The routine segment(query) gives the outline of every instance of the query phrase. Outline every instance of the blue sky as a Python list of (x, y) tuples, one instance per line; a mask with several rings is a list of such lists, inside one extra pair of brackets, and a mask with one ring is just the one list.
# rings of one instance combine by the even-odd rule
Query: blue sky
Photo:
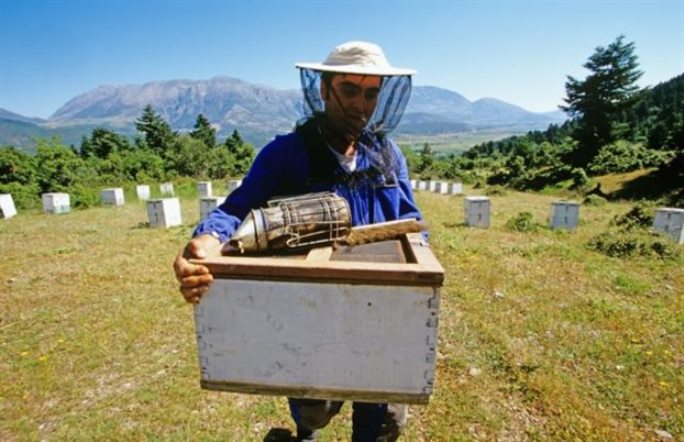
[(150, 81), (185, 78), (206, 79), (222, 74), (282, 89), (298, 88), (298, 76), (293, 64), (298, 61), (321, 61), (336, 44), (351, 40), (368, 40), (382, 45), (392, 65), (417, 69), (415, 84), (437, 86), (456, 91), (470, 100), (491, 96), (538, 112), (554, 110), (564, 98), (566, 75), (584, 78), (587, 72), (581, 67), (597, 46), (608, 46), (620, 33), (635, 44), (642, 71), (641, 86), (654, 85), (684, 72), (684, 0), (579, 0), (379, 1), (338, 1), (98, 0), (0, 0), (0, 107), (28, 116), (48, 117), (69, 99), (103, 84), (140, 84)]

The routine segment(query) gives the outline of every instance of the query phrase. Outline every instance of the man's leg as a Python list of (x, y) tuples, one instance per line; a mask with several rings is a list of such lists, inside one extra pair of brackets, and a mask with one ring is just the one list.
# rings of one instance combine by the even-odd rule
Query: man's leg
[(355, 402), (353, 405), (353, 434), (352, 438), (353, 442), (375, 442), (396, 441), (406, 423), (408, 414), (408, 407), (403, 404), (385, 404), (359, 403)]
[(334, 401), (288, 398), (289, 405), (291, 414), (297, 427), (297, 441), (315, 441), (317, 430), (324, 428), (330, 421), (340, 410), (343, 404), (341, 401)]

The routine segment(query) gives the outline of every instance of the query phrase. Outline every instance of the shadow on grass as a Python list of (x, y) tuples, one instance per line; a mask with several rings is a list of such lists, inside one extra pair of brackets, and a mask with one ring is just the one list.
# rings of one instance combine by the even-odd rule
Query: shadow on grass
[(272, 428), (266, 435), (263, 440), (263, 442), (291, 442), (296, 440), (292, 434), (291, 430), (283, 428)]
[(645, 175), (644, 175), (625, 183), (622, 188), (608, 195), (610, 199), (641, 200), (663, 200), (670, 204), (675, 205), (684, 203), (684, 181), (675, 168), (666, 168), (657, 170)]

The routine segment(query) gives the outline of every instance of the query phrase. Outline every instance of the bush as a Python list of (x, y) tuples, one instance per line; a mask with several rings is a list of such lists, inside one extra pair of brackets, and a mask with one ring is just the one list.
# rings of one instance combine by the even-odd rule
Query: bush
[(670, 161), (674, 156), (673, 152), (665, 151), (660, 151), (649, 149), (641, 143), (634, 143), (623, 140), (619, 140), (613, 143), (603, 146), (588, 166), (590, 171), (595, 174), (603, 174), (627, 172), (647, 167), (658, 167)]
[(532, 214), (529, 212), (520, 212), (519, 214), (512, 218), (507, 221), (505, 225), (508, 229), (520, 232), (533, 232), (538, 230), (540, 226), (534, 219)]
[(495, 186), (490, 186), (485, 190), (485, 194), (488, 196), (504, 196), (508, 194), (508, 193), (504, 187), (497, 185), (493, 185)]
[(627, 258), (637, 256), (650, 257), (654, 257), (662, 259), (675, 259), (679, 257), (681, 253), (673, 243), (669, 239), (651, 235), (644, 232), (636, 232), (614, 231), (615, 230), (601, 233), (592, 238), (587, 244), (588, 248), (611, 257), (618, 258)]
[(588, 176), (583, 168), (575, 168), (571, 170), (572, 188), (580, 189), (586, 187), (590, 184), (590, 180)]
[(611, 220), (610, 225), (617, 227), (623, 231), (631, 231), (639, 229), (647, 229), (652, 225), (653, 217), (653, 212), (643, 205), (636, 205), (625, 214), (616, 216)]
[(100, 203), (100, 194), (98, 189), (93, 187), (94, 188), (87, 187), (83, 185), (75, 185), (62, 191), (69, 193), (72, 207), (81, 209), (96, 206)]
[(606, 204), (607, 200), (603, 197), (594, 194), (590, 194), (583, 200), (583, 204), (589, 206), (602, 206)]

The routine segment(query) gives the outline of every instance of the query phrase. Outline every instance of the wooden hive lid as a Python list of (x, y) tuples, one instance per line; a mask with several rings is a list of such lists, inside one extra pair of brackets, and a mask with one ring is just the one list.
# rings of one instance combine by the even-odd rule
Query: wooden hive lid
[(207, 266), (214, 277), (222, 279), (240, 279), (330, 282), (356, 284), (430, 286), (442, 286), (444, 278), (444, 270), (420, 234), (407, 234), (397, 240), (386, 241), (358, 246), (337, 248), (327, 247), (312, 249), (308, 253), (299, 255), (255, 256), (233, 255), (212, 257), (192, 262)]

